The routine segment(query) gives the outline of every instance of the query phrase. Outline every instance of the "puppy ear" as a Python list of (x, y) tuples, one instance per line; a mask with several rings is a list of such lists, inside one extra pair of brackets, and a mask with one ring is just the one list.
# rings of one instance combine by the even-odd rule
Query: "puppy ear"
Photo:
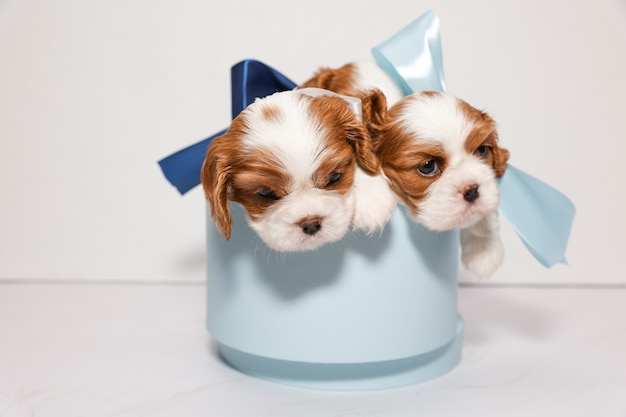
[[(508, 150), (503, 148), (499, 146), (499, 139), (497, 131), (494, 130), (493, 137), (494, 135), (495, 142), (492, 148), (493, 154), (493, 168), (498, 178), (503, 176), (505, 172), (510, 154)], [(496, 123), (487, 112), (481, 111), (480, 114), (483, 120), (491, 125), (495, 130)]]
[(386, 96), (378, 89), (373, 89), (363, 92), (357, 97), (361, 99), (362, 107), (362, 112), (363, 122), (372, 136), (378, 133), (379, 128), (384, 124), (387, 119), (387, 105)]
[(374, 138), (387, 118), (387, 103), (385, 95), (378, 89), (371, 89), (360, 93), (357, 97), (361, 99), (362, 113), (362, 126), (366, 131), (361, 134), (361, 138), (358, 143), (354, 143), (357, 157), (357, 162), (364, 171), (372, 175), (378, 174), (382, 168), (381, 164), (374, 151)]
[(379, 89), (373, 89), (365, 91), (359, 95), (362, 103), (362, 107), (363, 121), (369, 133), (374, 155), (380, 161), (378, 152), (380, 148), (381, 141), (384, 141), (385, 133), (389, 127), (389, 121), (390, 121), (387, 104), (386, 97)]
[(327, 118), (328, 122), (341, 129), (341, 135), (353, 149), (356, 157), (357, 164), (367, 173), (371, 175), (378, 174), (381, 169), (381, 165), (374, 152), (372, 141), (371, 137), (364, 123), (358, 119), (345, 100), (337, 96), (328, 95), (307, 98), (311, 101), (311, 112), (319, 114), (323, 118)]
[[(495, 140), (494, 144), (492, 148), (493, 156), (493, 160), (492, 165), (496, 175), (499, 178), (503, 176), (505, 172), (510, 154), (508, 150), (499, 146), (499, 140), (497, 132), (494, 132), (493, 135)], [(491, 120), (492, 120), (489, 116), (485, 116)]]
[(209, 146), (207, 152), (201, 171), (201, 180), (204, 190), (206, 199), (211, 208), (211, 215), (218, 229), (223, 235), (226, 240), (230, 239), (232, 227), (232, 219), (229, 207), (228, 198), (229, 188), (232, 181), (232, 176), (230, 171), (231, 167), (232, 146), (228, 146), (230, 139), (227, 133), (214, 139)]
[(347, 136), (349, 143), (354, 147), (357, 163), (365, 172), (371, 175), (375, 175), (379, 173), (381, 169), (381, 164), (374, 152), (374, 149), (371, 137), (364, 124), (355, 120), (354, 125), (350, 127)]
[(494, 157), (494, 161), (493, 166), (497, 177), (502, 177), (506, 170), (507, 164), (508, 158), (509, 160), (510, 152), (506, 149), (502, 148), (498, 146), (493, 147)]

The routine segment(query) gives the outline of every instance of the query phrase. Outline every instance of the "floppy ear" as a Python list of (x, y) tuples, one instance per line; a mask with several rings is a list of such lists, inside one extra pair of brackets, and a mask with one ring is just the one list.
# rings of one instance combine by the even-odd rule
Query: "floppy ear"
[[(379, 173), (382, 168), (381, 164), (374, 151), (374, 138), (377, 134), (380, 127), (384, 122), (387, 117), (387, 104), (385, 95), (378, 89), (372, 89), (361, 92), (357, 97), (361, 100), (362, 118), (362, 123), (354, 127), (351, 141), (352, 145), (355, 149), (358, 165), (366, 172), (371, 175), (375, 175)], [(354, 138), (360, 138), (355, 141)]]
[(357, 164), (368, 174), (374, 175), (380, 172), (381, 168), (380, 162), (374, 154), (372, 141), (368, 131), (364, 123), (359, 120), (343, 98), (331, 95), (323, 95), (310, 98), (312, 111), (317, 112), (336, 126), (341, 129), (342, 136), (353, 149), (356, 157)]
[[(493, 136), (494, 138), (494, 143), (492, 148), (493, 156), (493, 162), (492, 166), (498, 178), (503, 176), (505, 172), (510, 154), (508, 150), (499, 146), (499, 137), (497, 131), (494, 130)], [(484, 121), (490, 124), (495, 128), (496, 122), (485, 112), (481, 111), (481, 116)]]
[(209, 146), (201, 171), (201, 180), (204, 190), (206, 199), (211, 208), (211, 215), (218, 229), (227, 241), (230, 237), (232, 228), (232, 219), (229, 207), (228, 198), (229, 188), (232, 181), (231, 168), (232, 146), (228, 146), (231, 139), (227, 133), (213, 140)]
[(371, 175), (375, 175), (379, 173), (381, 169), (381, 164), (374, 152), (374, 149), (371, 137), (364, 124), (355, 119), (354, 123), (348, 127), (347, 138), (348, 142), (351, 144), (355, 151), (357, 163), (365, 172)]
[(378, 89), (373, 89), (361, 92), (357, 98), (361, 98), (363, 122), (366, 126), (370, 134), (375, 134), (378, 132), (378, 128), (383, 125), (387, 118), (387, 105), (386, 96)]
[(502, 177), (506, 170), (507, 164), (508, 158), (509, 160), (510, 152), (506, 149), (500, 147), (496, 144), (493, 148), (494, 159), (493, 166), (495, 172), (497, 177)]
[(384, 136), (386, 131), (389, 127), (389, 117), (386, 96), (378, 89), (373, 89), (362, 92), (359, 96), (362, 103), (362, 107), (363, 121), (370, 135), (373, 152), (380, 161), (377, 153), (380, 147), (380, 142)]

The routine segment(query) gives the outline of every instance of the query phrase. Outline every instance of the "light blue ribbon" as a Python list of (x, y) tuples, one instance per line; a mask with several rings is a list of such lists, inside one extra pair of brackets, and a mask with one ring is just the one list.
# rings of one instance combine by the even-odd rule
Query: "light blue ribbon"
[(372, 53), (379, 66), (392, 77), (401, 88), (405, 96), (418, 91), (445, 91), (445, 87), (440, 37), (440, 26), (438, 16), (433, 11), (429, 11), (404, 28), (399, 32), (378, 46), (372, 49)]
[(540, 263), (548, 267), (557, 263), (567, 263), (564, 254), (575, 214), (575, 207), (567, 197), (551, 186), (527, 174), (510, 164), (500, 182), (500, 201), (499, 212), (509, 221), (528, 249)]
[[(500, 180), (500, 201), (499, 212), (510, 224), (536, 259), (547, 268), (557, 263), (566, 263), (565, 253), (576, 210), (571, 201), (556, 189), (509, 164), (504, 176)], [(402, 89), (405, 95), (421, 91), (445, 91), (445, 87), (438, 16), (433, 11), (429, 11), (408, 25), (386, 41), (371, 50), (377, 64), (389, 74)]]

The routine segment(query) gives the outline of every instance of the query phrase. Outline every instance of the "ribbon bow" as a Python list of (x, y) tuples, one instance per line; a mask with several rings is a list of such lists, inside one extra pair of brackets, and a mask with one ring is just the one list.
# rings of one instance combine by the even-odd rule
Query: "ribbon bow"
[[(504, 176), (500, 180), (500, 199), (499, 212), (512, 226), (532, 255), (546, 268), (558, 263), (566, 263), (565, 252), (575, 214), (575, 207), (569, 199), (556, 189), (509, 164)], [(445, 91), (440, 36), (439, 19), (433, 11), (429, 11), (411, 23), (389, 39), (371, 50), (377, 63), (402, 89), (405, 95), (421, 91)], [(296, 84), (277, 71), (258, 61), (246, 59), (231, 68), (232, 112), (233, 119), (257, 97), (264, 97), (276, 92), (294, 89)], [(158, 162), (167, 179), (183, 194), (200, 184), (200, 172), (207, 148), (211, 141), (226, 131), (222, 130), (213, 136), (173, 154)]]

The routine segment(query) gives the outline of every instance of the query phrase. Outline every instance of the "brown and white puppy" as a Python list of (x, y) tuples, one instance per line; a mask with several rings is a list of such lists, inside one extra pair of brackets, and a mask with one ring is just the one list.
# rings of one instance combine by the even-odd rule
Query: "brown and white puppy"
[(497, 210), (499, 203), (498, 178), (504, 174), (509, 155), (507, 150), (499, 146), (498, 134), (495, 122), (488, 114), (473, 107), (466, 102), (450, 94), (439, 92), (423, 92), (407, 96), (390, 108), (388, 113), (381, 118), (378, 125), (373, 126), (375, 150), (393, 191), (406, 206), (412, 218), (432, 230), (440, 231), (460, 229), (460, 234), (463, 264), (470, 271), (480, 276), (488, 276), (498, 268), (503, 258), (503, 249), (500, 238)]
[(232, 224), (229, 201), (240, 203), (246, 211), (249, 225), (270, 248), (279, 251), (300, 251), (311, 250), (340, 239), (347, 233), (355, 217), (355, 170), (357, 166), (367, 175), (380, 173), (380, 163), (373, 153), (371, 139), (365, 126), (346, 100), (335, 95), (310, 96), (299, 89), (277, 93), (255, 101), (236, 117), (225, 134), (215, 139), (209, 146), (201, 173), (203, 188), (217, 227), (226, 239), (230, 239)]
[(463, 264), (470, 271), (480, 276), (490, 276), (501, 264), (504, 252), (500, 238), (497, 210), (499, 199), (497, 179), (504, 174), (509, 152), (499, 146), (496, 124), (488, 114), (447, 93), (431, 92), (416, 93), (403, 98), (400, 88), (373, 62), (366, 61), (348, 64), (338, 69), (323, 68), (302, 85), (333, 89), (343, 94), (356, 94), (360, 91), (379, 88), (387, 100), (372, 101), (375, 105), (367, 115), (375, 150), (391, 188), (402, 203), (406, 205), (413, 220), (432, 230), (441, 231), (459, 229)]

